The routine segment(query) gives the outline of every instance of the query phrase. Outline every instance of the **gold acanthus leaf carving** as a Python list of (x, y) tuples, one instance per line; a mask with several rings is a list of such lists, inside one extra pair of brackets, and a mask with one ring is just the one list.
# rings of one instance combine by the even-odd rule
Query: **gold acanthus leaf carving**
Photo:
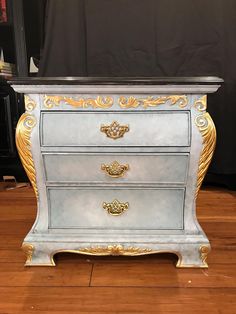
[(136, 107), (141, 106), (144, 108), (153, 107), (164, 104), (170, 101), (170, 105), (174, 105), (178, 104), (180, 108), (183, 108), (187, 106), (188, 100), (186, 95), (172, 95), (168, 96), (162, 96), (154, 98), (155, 97), (150, 96), (146, 98), (140, 98), (138, 99), (132, 96), (127, 98), (128, 97), (121, 96), (118, 101), (119, 104), (121, 108), (138, 108)]
[(16, 144), (19, 155), (24, 168), (29, 179), (33, 187), (36, 196), (38, 199), (38, 191), (36, 183), (36, 173), (33, 159), (31, 151), (31, 141), (30, 139), (32, 130), (36, 124), (36, 118), (32, 115), (28, 113), (24, 113), (20, 118), (17, 125), (16, 132)]
[(78, 108), (88, 108), (90, 105), (92, 108), (96, 108), (105, 109), (110, 108), (113, 104), (113, 98), (111, 97), (103, 97), (99, 96), (95, 99), (89, 98), (88, 99), (82, 98), (77, 98), (62, 96), (49, 95), (45, 95), (44, 98), (44, 106), (49, 109), (55, 106), (59, 106), (62, 102), (73, 107)]
[(210, 251), (210, 247), (205, 245), (202, 245), (199, 249), (200, 256), (202, 261), (205, 266), (208, 266), (207, 262), (206, 262), (208, 255)]
[(25, 103), (25, 107), (26, 111), (33, 111), (35, 109), (36, 105), (36, 103), (27, 95), (24, 96)]
[(205, 113), (200, 115), (196, 117), (195, 122), (199, 130), (202, 135), (203, 141), (203, 146), (202, 151), (200, 157), (198, 171), (197, 181), (197, 185), (195, 197), (197, 198), (197, 196), (204, 178), (211, 161), (214, 151), (216, 143), (216, 131), (215, 126), (209, 114), (210, 113), (205, 112)]
[(152, 252), (152, 249), (133, 247), (125, 247), (121, 245), (110, 245), (106, 247), (96, 247), (82, 248), (78, 251), (83, 254), (94, 255), (111, 255), (115, 256), (120, 255), (130, 256), (137, 255), (142, 255), (147, 254)]
[(26, 256), (26, 262), (31, 262), (34, 251), (35, 250), (33, 245), (29, 243), (23, 243), (22, 248), (22, 249)]
[(195, 101), (194, 106), (198, 111), (202, 112), (206, 111), (207, 105), (207, 95), (205, 95), (203, 96), (197, 100)]

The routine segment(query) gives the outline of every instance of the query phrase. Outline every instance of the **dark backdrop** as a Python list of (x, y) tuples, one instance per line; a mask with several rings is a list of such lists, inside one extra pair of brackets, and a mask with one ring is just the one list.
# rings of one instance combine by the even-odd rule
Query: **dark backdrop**
[(235, 160), (236, 148), (236, 6), (236, 0), (101, 0), (48, 0), (46, 8), (45, 40), (40, 67), (39, 76), (198, 76), (213, 75), (223, 77), (226, 84), (216, 93), (209, 96), (208, 109), (216, 124), (218, 134), (217, 145), (213, 160), (208, 173), (208, 182), (226, 183), (230, 188), (236, 188), (236, 164)]

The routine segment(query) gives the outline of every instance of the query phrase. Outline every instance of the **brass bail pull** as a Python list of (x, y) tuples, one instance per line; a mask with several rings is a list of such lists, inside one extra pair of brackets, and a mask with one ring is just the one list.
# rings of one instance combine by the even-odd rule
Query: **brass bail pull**
[(114, 200), (113, 202), (109, 203), (103, 202), (103, 208), (111, 215), (116, 216), (120, 215), (129, 208), (129, 204), (128, 202), (124, 203), (119, 202), (118, 200)]
[(102, 170), (108, 175), (114, 178), (118, 178), (123, 176), (125, 173), (125, 172), (129, 170), (129, 165), (127, 164), (120, 164), (119, 162), (115, 161), (110, 164), (111, 165), (106, 164), (102, 164), (101, 166), (101, 170)]
[(110, 138), (115, 140), (116, 139), (123, 137), (125, 133), (129, 131), (129, 126), (127, 125), (120, 125), (117, 121), (113, 121), (110, 125), (101, 125), (100, 130), (102, 132), (106, 134), (106, 136)]

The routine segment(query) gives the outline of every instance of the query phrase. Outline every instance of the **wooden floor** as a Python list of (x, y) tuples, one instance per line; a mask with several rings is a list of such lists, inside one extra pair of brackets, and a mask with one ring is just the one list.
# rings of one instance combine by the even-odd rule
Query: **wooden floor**
[(15, 313), (69, 313), (166, 313), (186, 313), (191, 314), (198, 313), (231, 314), (236, 313), (236, 193), (221, 189), (209, 188), (201, 191), (198, 201), (198, 218), (212, 244), (212, 251), (208, 259), (209, 269), (176, 269), (174, 265), (176, 258), (171, 255), (153, 255), (141, 257), (92, 257), (70, 254), (59, 254), (56, 259), (57, 267), (23, 267), (25, 258), (20, 248), (23, 239), (33, 223), (36, 212), (36, 202), (31, 188), (28, 187), (14, 190), (0, 192), (0, 314)]

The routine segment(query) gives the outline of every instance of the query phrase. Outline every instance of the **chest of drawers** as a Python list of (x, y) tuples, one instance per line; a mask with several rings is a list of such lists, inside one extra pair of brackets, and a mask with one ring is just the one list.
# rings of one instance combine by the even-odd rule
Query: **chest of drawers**
[(20, 157), (34, 189), (37, 199), (38, 209), (36, 221), (22, 244), (27, 257), (26, 266), (43, 265), (55, 266), (53, 255), (59, 252), (72, 252), (91, 255), (139, 255), (169, 252), (178, 255), (177, 267), (207, 267), (206, 258), (211, 246), (196, 218), (196, 197), (212, 157), (215, 145), (216, 135), (214, 124), (206, 110), (207, 94), (217, 90), (222, 80), (214, 77), (208, 78), (99, 79), (92, 78), (18, 79), (12, 83), (15, 90), (25, 94), (25, 112), (19, 120), (16, 133), (16, 142)]

